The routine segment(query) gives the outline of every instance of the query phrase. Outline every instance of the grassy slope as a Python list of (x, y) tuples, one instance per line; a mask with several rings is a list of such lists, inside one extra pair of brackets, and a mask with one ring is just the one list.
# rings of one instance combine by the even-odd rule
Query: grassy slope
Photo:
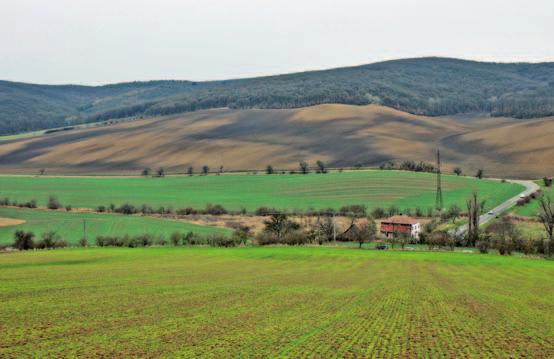
[(214, 232), (227, 233), (229, 230), (212, 227), (207, 227), (175, 221), (147, 217), (104, 214), (97, 214), (68, 212), (59, 212), (5, 208), (0, 208), (0, 217), (23, 219), (26, 223), (14, 226), (0, 227), (0, 244), (13, 243), (13, 234), (16, 230), (21, 229), (34, 232), (37, 238), (43, 233), (51, 230), (55, 231), (71, 244), (77, 244), (79, 239), (83, 236), (83, 220), (86, 220), (87, 236), (92, 243), (97, 235), (135, 235), (147, 233), (155, 235), (162, 235), (167, 239), (172, 232), (176, 231), (185, 232), (192, 231), (199, 234), (206, 234)]
[[(539, 211), (539, 200), (532, 200), (530, 203), (524, 206), (519, 206), (515, 207), (513, 212), (518, 215), (531, 217), (535, 217)], [(554, 201), (554, 187), (548, 188), (544, 186), (544, 182), (541, 180), (536, 183), (540, 185), (543, 192), (546, 196), (550, 196)]]
[(80, 249), (0, 254), (0, 327), (2, 334), (0, 357), (131, 356), (150, 357), (165, 356), (266, 357), (270, 356), (361, 357), (554, 357), (554, 305), (550, 298), (554, 297), (554, 262), (493, 256), (421, 252), (403, 253), (344, 249), (276, 248), (211, 249), (206, 248), (155, 248), (151, 249)]
[[(371, 208), (395, 205), (402, 209), (419, 207), (425, 210), (435, 204), (435, 176), (431, 174), (393, 171), (358, 172), (331, 173), (324, 175), (237, 175), (152, 178), (120, 178), (100, 177), (94, 178), (72, 177), (26, 177), (0, 176), (0, 196), (23, 201), (37, 199), (41, 205), (45, 205), (49, 195), (56, 195), (63, 204), (70, 204), (74, 207), (93, 207), (113, 203), (117, 205), (127, 202), (137, 205), (148, 204), (153, 206), (168, 205), (178, 208), (191, 207), (202, 208), (208, 203), (221, 204), (230, 209), (246, 208), (251, 211), (261, 206), (290, 209), (325, 208), (336, 208), (348, 204), (364, 204)], [(474, 187), (482, 199), (487, 199), (486, 208), (491, 208), (521, 191), (521, 186), (507, 183), (501, 183), (464, 177), (443, 176), (443, 186), (445, 205), (457, 204), (463, 208)]]

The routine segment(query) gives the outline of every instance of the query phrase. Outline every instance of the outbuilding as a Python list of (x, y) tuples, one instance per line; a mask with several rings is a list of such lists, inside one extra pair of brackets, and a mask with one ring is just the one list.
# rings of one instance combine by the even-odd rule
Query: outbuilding
[(396, 215), (381, 221), (380, 230), (381, 234), (388, 238), (390, 238), (396, 235), (404, 234), (416, 239), (418, 239), (421, 231), (421, 224), (415, 219), (409, 216), (403, 215)]

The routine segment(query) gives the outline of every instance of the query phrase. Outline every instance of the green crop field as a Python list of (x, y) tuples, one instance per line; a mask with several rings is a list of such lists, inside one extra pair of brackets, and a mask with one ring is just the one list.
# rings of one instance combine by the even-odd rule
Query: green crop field
[(85, 220), (87, 237), (92, 244), (96, 235), (130, 235), (149, 234), (165, 236), (166, 240), (173, 231), (186, 232), (191, 231), (203, 235), (215, 232), (224, 233), (230, 233), (227, 229), (203, 226), (171, 220), (139, 216), (130, 216), (111, 214), (100, 214), (54, 211), (5, 208), (0, 208), (0, 218), (22, 219), (27, 222), (17, 225), (4, 227), (0, 227), (0, 244), (9, 244), (13, 242), (13, 235), (16, 230), (20, 229), (34, 232), (36, 236), (40, 236), (43, 232), (55, 231), (71, 244), (76, 244), (84, 233), (83, 223)]
[[(531, 202), (524, 206), (517, 206), (513, 209), (514, 213), (522, 216), (535, 217), (539, 212), (539, 201), (535, 199), (536, 200), (531, 200)], [(554, 187), (548, 187), (550, 188), (544, 186), (543, 180), (535, 182), (542, 187), (541, 188), (545, 196), (550, 196), (554, 202)]]
[[(434, 174), (393, 171), (360, 171), (339, 173), (299, 175), (269, 175), (175, 176), (163, 178), (121, 177), (62, 177), (0, 176), (0, 196), (21, 201), (36, 199), (40, 205), (45, 205), (49, 195), (56, 195), (61, 202), (72, 206), (93, 208), (99, 205), (120, 204), (127, 202), (136, 205), (141, 205), (204, 208), (207, 203), (220, 204), (229, 209), (239, 209), (243, 207), (251, 211), (261, 206), (267, 206), (281, 209), (336, 208), (349, 204), (364, 204), (371, 208), (395, 205), (402, 210), (419, 207), (425, 210), (435, 205), (435, 178)], [(456, 204), (463, 208), (473, 189), (477, 190), (481, 199), (486, 200), (486, 207), (491, 208), (523, 190), (520, 185), (464, 177), (444, 176), (443, 185), (445, 205)]]
[(0, 333), (0, 357), (323, 357), (421, 357), (508, 358), (521, 357), (550, 358), (554, 356), (554, 262), (550, 261), (474, 254), (357, 250), (353, 249), (281, 247), (224, 249), (196, 248), (101, 249), (71, 249), (0, 254)]

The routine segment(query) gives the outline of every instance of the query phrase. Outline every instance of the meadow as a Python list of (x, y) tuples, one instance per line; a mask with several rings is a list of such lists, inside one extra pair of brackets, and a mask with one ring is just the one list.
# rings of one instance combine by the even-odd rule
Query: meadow
[(469, 358), (554, 357), (554, 281), (554, 261), (458, 253), (382, 251), (330, 248), (281, 247), (221, 249), (209, 248), (71, 249), (0, 254), (0, 333), (0, 357), (296, 357), (464, 357)]
[[(370, 208), (396, 206), (402, 210), (420, 208), (424, 211), (435, 206), (435, 175), (428, 173), (374, 170), (368, 171), (335, 172), (326, 174), (290, 175), (264, 175), (231, 174), (202, 176), (169, 176), (164, 178), (142, 177), (59, 177), (37, 176), (0, 176), (0, 197), (7, 197), (21, 202), (36, 199), (40, 205), (45, 206), (49, 195), (56, 195), (62, 204), (69, 204), (75, 207), (95, 208), (100, 205), (131, 203), (138, 206), (145, 204), (153, 206), (171, 206), (175, 209), (187, 207), (202, 209), (209, 203), (222, 205), (228, 209), (237, 210), (244, 208), (250, 212), (262, 206), (284, 209), (332, 208), (337, 209), (343, 205), (362, 204)], [(509, 198), (515, 196), (524, 188), (520, 185), (472, 178), (444, 175), (443, 180), (444, 203), (446, 207), (456, 204), (463, 209), (467, 199), (475, 188), (481, 200), (485, 200), (487, 209), (492, 208)]]
[(201, 235), (213, 233), (231, 233), (228, 229), (204, 226), (181, 222), (180, 221), (139, 216), (129, 216), (113, 214), (101, 214), (76, 212), (54, 211), (6, 208), (0, 208), (0, 218), (20, 219), (25, 221), (25, 223), (12, 226), (0, 227), (0, 244), (13, 244), (15, 230), (33, 231), (37, 239), (45, 232), (54, 231), (72, 245), (77, 245), (80, 238), (84, 236), (84, 222), (86, 222), (86, 237), (92, 245), (97, 235), (131, 235), (151, 234), (157, 236), (163, 236), (167, 240), (174, 231), (185, 232), (191, 231)]
[[(521, 216), (534, 217), (539, 213), (539, 202), (536, 198), (527, 204), (523, 206), (517, 206), (512, 209), (514, 213)], [(541, 186), (541, 190), (542, 190), (545, 196), (550, 196), (554, 202), (554, 187), (545, 187), (544, 182), (541, 180), (536, 182), (537, 184)]]

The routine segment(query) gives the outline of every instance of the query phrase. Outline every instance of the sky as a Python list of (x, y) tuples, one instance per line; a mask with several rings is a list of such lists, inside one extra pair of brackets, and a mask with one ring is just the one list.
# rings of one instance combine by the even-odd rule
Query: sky
[(537, 62), (554, 60), (554, 0), (340, 0), (96, 0), (0, 0), (0, 79), (15, 81), (51, 84), (73, 83), (94, 85), (119, 82), (156, 79), (209, 80), (249, 77), (356, 65), (391, 59), (427, 56), (442, 56), (501, 62), (524, 61)]

